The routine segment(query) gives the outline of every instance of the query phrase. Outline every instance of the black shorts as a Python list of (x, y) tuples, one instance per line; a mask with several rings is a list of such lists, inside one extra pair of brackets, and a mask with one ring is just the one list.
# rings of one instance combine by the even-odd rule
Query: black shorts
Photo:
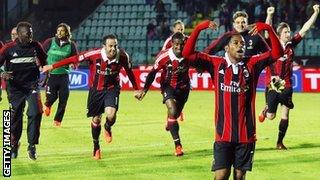
[(214, 161), (212, 165), (212, 171), (213, 171), (226, 168), (230, 169), (232, 165), (236, 169), (242, 170), (245, 171), (251, 171), (252, 169), (253, 159), (255, 148), (255, 142), (251, 143), (242, 143), (220, 142), (215, 142), (214, 145)]
[(115, 87), (115, 88), (104, 90), (99, 91), (94, 88), (89, 89), (89, 93), (87, 103), (87, 117), (91, 117), (96, 116), (103, 114), (106, 107), (113, 107), (117, 109), (118, 111), (119, 99), (120, 91), (120, 87)]
[(161, 87), (161, 92), (163, 96), (163, 102), (164, 104), (166, 100), (170, 99), (174, 99), (179, 103), (183, 103), (183, 104), (187, 101), (190, 89), (190, 87), (189, 85), (184, 88), (174, 88), (170, 86)]
[(284, 105), (290, 109), (293, 109), (294, 107), (294, 105), (292, 101), (292, 96), (293, 92), (292, 88), (285, 88), (283, 92), (279, 93), (273, 90), (271, 90), (267, 92), (267, 96), (268, 112), (271, 113), (276, 113), (278, 104)]

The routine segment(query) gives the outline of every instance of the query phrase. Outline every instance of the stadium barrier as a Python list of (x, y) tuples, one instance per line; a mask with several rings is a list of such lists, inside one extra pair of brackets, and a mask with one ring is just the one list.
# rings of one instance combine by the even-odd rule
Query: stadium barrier
[[(320, 68), (315, 69), (309, 68), (300, 68), (293, 71), (293, 78), (292, 76), (293, 84), (293, 88), (295, 92), (320, 92)], [(193, 68), (188, 72), (190, 72), (191, 85), (193, 90), (213, 90), (213, 87), (210, 75), (208, 73), (198, 74)], [(88, 69), (80, 69), (76, 71), (72, 71), (69, 77), (70, 81), (70, 89), (88, 89)], [(148, 66), (141, 66), (133, 70), (139, 87), (143, 87), (147, 76), (150, 71), (152, 67)], [(120, 71), (120, 84), (123, 90), (132, 90), (132, 85), (129, 80), (129, 79), (124, 70)], [(260, 91), (264, 91), (265, 87), (265, 73), (263, 72), (260, 76), (258, 83), (257, 90)], [(155, 81), (151, 85), (150, 89), (154, 90), (159, 89), (160, 85), (159, 83), (160, 79), (160, 73), (157, 73)]]
[[(296, 92), (320, 92), (320, 68), (299, 68), (294, 70), (292, 78), (293, 82), (293, 90)], [(210, 74), (207, 73), (199, 74), (192, 68), (189, 72), (191, 81), (191, 85), (193, 90), (213, 90), (213, 87), (211, 79)], [(71, 72), (69, 76), (70, 84), (70, 89), (75, 90), (84, 90), (88, 89), (88, 77), (89, 69), (79, 69)], [(143, 87), (148, 74), (152, 68), (151, 66), (141, 66), (133, 70), (139, 87)], [(132, 85), (129, 80), (129, 79), (124, 70), (120, 71), (120, 84), (123, 90), (132, 90)], [(257, 89), (259, 91), (264, 91), (265, 87), (265, 74), (263, 71), (259, 79)], [(151, 90), (155, 90), (159, 89), (160, 85), (160, 73), (157, 73), (155, 81), (152, 84), (150, 88)], [(6, 86), (3, 84), (3, 88)]]

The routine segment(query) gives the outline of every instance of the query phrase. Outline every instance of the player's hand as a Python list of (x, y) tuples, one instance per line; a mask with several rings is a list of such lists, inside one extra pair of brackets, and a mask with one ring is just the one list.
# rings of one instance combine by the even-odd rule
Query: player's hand
[(268, 7), (267, 10), (267, 14), (270, 15), (274, 14), (275, 10), (275, 8), (273, 7)]
[(251, 25), (247, 25), (249, 26), (247, 27), (249, 31), (248, 34), (250, 34), (252, 36), (256, 35), (257, 33), (258, 35), (258, 30), (256, 24), (249, 24)]
[(5, 79), (6, 80), (13, 79), (12, 71), (8, 71), (6, 72), (7, 71), (1, 73), (1, 78)]
[(51, 65), (45, 65), (44, 67), (43, 65), (42, 72), (47, 72), (53, 69), (53, 66)]
[(70, 64), (69, 66), (74, 70), (78, 69), (78, 65), (76, 64)]
[(216, 22), (212, 21), (210, 21), (208, 28), (213, 29), (211, 30), (216, 30), (218, 28), (218, 24)]
[(314, 12), (319, 13), (320, 9), (319, 8), (319, 4), (317, 4), (313, 6), (313, 8)]
[(135, 98), (136, 98), (140, 101), (143, 99), (146, 94), (146, 92), (142, 89), (143, 90), (139, 90), (134, 92), (135, 96)]

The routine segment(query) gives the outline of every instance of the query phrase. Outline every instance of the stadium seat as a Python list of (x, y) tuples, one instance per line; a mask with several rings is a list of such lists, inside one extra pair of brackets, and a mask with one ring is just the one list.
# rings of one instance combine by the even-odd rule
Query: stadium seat
[(97, 29), (96, 34), (101, 35), (103, 34), (103, 27), (101, 26), (100, 25)]
[(122, 4), (119, 8), (120, 13), (121, 12), (124, 12), (125, 10), (125, 6), (123, 5)]
[(125, 10), (127, 12), (131, 12), (131, 5), (126, 5)]
[(103, 19), (101, 20), (105, 19), (105, 13), (103, 12), (99, 14), (99, 19)]
[(131, 13), (129, 12), (125, 12), (124, 14), (124, 18), (127, 19), (131, 19)]
[(117, 24), (117, 20), (116, 19), (112, 19), (110, 25), (112, 26), (116, 26)]
[(93, 19), (92, 22), (91, 26), (97, 26), (98, 22), (97, 19)]
[(131, 19), (130, 22), (130, 26), (136, 26), (137, 24), (137, 23), (136, 19)]
[(134, 12), (138, 11), (138, 6), (137, 5), (133, 5), (132, 8), (132, 12)]
[(90, 26), (86, 26), (88, 27), (85, 27), (84, 32), (84, 34), (89, 34), (90, 32)]
[(85, 26), (91, 26), (91, 20), (89, 19), (87, 19), (85, 23)]
[(106, 6), (105, 5), (101, 5), (100, 8), (100, 12), (105, 12), (106, 10)]
[(105, 26), (105, 22), (104, 24), (105, 21), (102, 19), (99, 19), (97, 26)]
[(108, 5), (106, 8), (107, 13), (108, 12), (111, 12), (112, 10), (112, 6)]
[(140, 12), (144, 12), (145, 10), (145, 5), (139, 5), (138, 8), (139, 13)]
[(96, 12), (93, 14), (93, 18), (94, 20), (99, 19), (99, 14), (100, 13)]

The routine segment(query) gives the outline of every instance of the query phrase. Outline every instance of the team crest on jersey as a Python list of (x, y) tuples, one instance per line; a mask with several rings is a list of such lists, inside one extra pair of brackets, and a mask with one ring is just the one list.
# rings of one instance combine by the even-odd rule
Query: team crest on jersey
[(286, 61), (288, 59), (288, 55), (286, 54), (283, 55), (285, 56), (280, 57), (279, 60), (282, 61)]
[(13, 57), (18, 57), (18, 55), (15, 51), (12, 56)]
[(248, 49), (253, 49), (253, 41), (250, 39), (248, 42), (247, 50)]
[(244, 69), (243, 72), (245, 78), (248, 78), (249, 77), (249, 73), (247, 69)]

